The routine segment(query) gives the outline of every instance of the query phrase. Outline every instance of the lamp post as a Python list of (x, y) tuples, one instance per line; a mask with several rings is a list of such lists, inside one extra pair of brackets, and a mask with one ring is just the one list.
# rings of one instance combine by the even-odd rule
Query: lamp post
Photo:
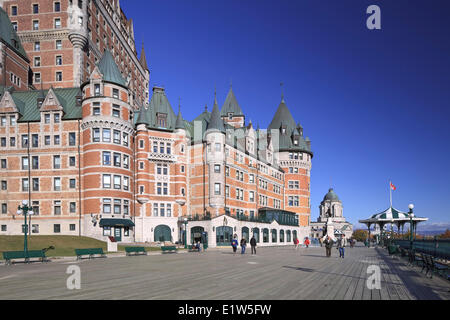
[(27, 233), (28, 235), (27, 215), (33, 215), (32, 207), (30, 207), (28, 206), (28, 202), (27, 200), (23, 200), (22, 203), (22, 208), (19, 204), (17, 214), (19, 215), (23, 214), (24, 216), (24, 229), (25, 227), (24, 234), (24, 250), (25, 256), (28, 256)]
[(188, 219), (186, 218), (184, 218), (183, 222), (185, 227), (184, 238), (184, 248), (187, 249), (187, 227)]
[(409, 208), (410, 224), (410, 248), (412, 251), (413, 247), (413, 219), (414, 215), (413, 210), (414, 206), (413, 204), (409, 204)]

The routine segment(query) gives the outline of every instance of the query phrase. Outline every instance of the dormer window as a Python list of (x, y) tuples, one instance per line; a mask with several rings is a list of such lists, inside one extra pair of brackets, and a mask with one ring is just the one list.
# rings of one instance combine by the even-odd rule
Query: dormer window
[(298, 145), (298, 140), (296, 139), (294, 139), (294, 145)]
[(37, 101), (37, 107), (40, 109), (44, 101), (44, 98), (38, 98)]
[(100, 84), (94, 84), (94, 95), (96, 96), (100, 96)]
[(162, 113), (158, 113), (157, 116), (157, 123), (158, 127), (165, 128), (167, 123), (166, 121), (167, 119), (167, 114)]
[(228, 114), (228, 119), (231, 120), (232, 120), (233, 114), (234, 113), (230, 112)]
[(81, 106), (82, 102), (82, 98), (81, 96), (77, 96), (75, 97), (76, 101), (76, 106)]

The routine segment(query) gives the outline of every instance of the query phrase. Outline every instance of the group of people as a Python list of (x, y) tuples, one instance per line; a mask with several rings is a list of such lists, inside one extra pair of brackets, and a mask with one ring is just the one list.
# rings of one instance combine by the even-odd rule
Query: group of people
[[(254, 236), (252, 236), (251, 240), (250, 238), (251, 254), (256, 254), (256, 244), (257, 244), (256, 240)], [(234, 235), (234, 236), (231, 242), (231, 245), (233, 249), (233, 253), (235, 254), (237, 250), (238, 244), (237, 235)], [(241, 250), (241, 254), (245, 254), (246, 246), (247, 246), (247, 242), (245, 238), (242, 238), (240, 242)]]
[[(344, 258), (345, 250), (346, 244), (347, 246), (347, 241), (345, 237), (345, 235), (343, 235), (337, 239), (337, 240), (330, 237), (330, 235), (326, 235), (323, 239), (322, 242), (326, 249), (326, 256), (329, 257), (331, 256), (331, 250), (333, 246), (333, 245), (336, 241), (336, 247), (339, 251), (339, 256), (340, 258)], [(350, 241), (353, 242), (353, 240)]]
[[(294, 246), (295, 250), (297, 250), (299, 246), (300, 242), (298, 238), (296, 237), (294, 237), (293, 242), (294, 242)], [(304, 241), (304, 244), (306, 248), (308, 248), (310, 244), (310, 241), (308, 237), (306, 237)]]

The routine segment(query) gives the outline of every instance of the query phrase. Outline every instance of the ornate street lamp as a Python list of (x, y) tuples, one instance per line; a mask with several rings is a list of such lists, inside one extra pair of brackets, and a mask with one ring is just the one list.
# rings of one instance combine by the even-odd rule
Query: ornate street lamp
[(19, 215), (23, 214), (24, 216), (24, 251), (26, 258), (28, 255), (27, 236), (28, 232), (27, 215), (32, 215), (35, 213), (32, 211), (32, 207), (30, 207), (28, 206), (28, 202), (27, 200), (23, 200), (22, 203), (22, 208), (19, 204), (17, 214)]
[(413, 204), (409, 204), (409, 213), (408, 211), (410, 218), (410, 248), (412, 251), (413, 247), (413, 219), (414, 215), (413, 210), (414, 206)]
[(187, 229), (188, 219), (185, 217), (183, 221), (185, 227), (184, 238), (184, 248), (187, 249)]

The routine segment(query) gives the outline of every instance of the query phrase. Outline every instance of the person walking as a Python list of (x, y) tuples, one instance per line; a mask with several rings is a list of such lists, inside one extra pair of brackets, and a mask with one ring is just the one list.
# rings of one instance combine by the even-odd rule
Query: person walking
[(331, 249), (333, 245), (333, 241), (329, 235), (328, 234), (323, 242), (324, 246), (325, 244), (326, 252), (326, 256), (329, 257), (331, 256)]
[(256, 240), (254, 236), (253, 235), (250, 241), (251, 249), (251, 254), (256, 254)]
[(337, 247), (339, 250), (339, 254), (341, 258), (344, 258), (345, 249), (346, 243), (347, 245), (347, 241), (344, 234), (338, 239), (337, 243)]
[(294, 240), (295, 250), (297, 250), (299, 246), (299, 241), (297, 237), (295, 237)]
[(246, 240), (247, 239), (243, 238), (241, 240), (240, 246), (241, 244), (241, 254), (245, 254), (246, 244)]
[(236, 238), (236, 235), (232, 240), (231, 245), (233, 249), (233, 253), (235, 254), (237, 250), (238, 242)]

